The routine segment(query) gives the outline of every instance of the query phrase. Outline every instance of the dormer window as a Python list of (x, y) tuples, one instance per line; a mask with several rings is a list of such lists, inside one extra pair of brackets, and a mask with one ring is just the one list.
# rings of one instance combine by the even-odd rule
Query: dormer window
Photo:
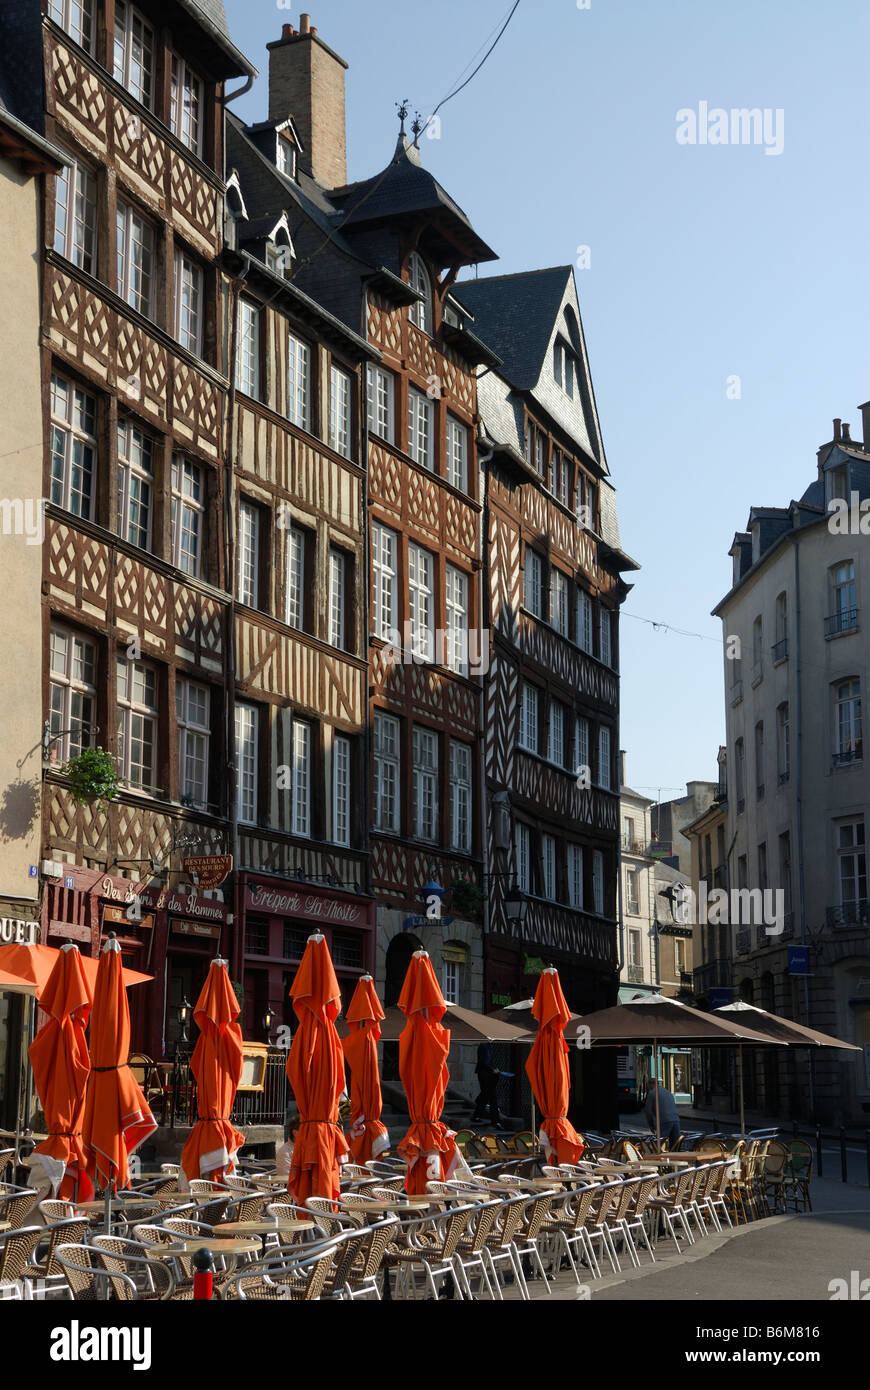
[(279, 172), (296, 181), (297, 175), (297, 150), (293, 143), (283, 135), (279, 133), (276, 140), (276, 166)]
[(424, 332), (431, 335), (432, 331), (432, 290), (430, 277), (422, 258), (414, 251), (408, 261), (408, 280), (411, 288), (424, 296), (409, 307), (409, 320)]
[(554, 345), (553, 356), (553, 370), (555, 379), (569, 397), (573, 399), (574, 391), (574, 384), (576, 372), (574, 355), (562, 339), (557, 339)]
[(289, 243), (285, 241), (277, 241), (269, 240), (266, 245), (266, 263), (269, 270), (278, 275), (282, 275), (289, 278), (292, 268), (293, 251)]
[(825, 474), (825, 501), (827, 506), (835, 499), (841, 499), (848, 502), (849, 496), (848, 465), (844, 463), (827, 470)]

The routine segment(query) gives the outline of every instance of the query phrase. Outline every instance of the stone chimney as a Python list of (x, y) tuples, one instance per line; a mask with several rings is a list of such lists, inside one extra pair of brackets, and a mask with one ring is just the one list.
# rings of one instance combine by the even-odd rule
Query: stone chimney
[(870, 400), (860, 406), (862, 417), (863, 446), (864, 452), (870, 452)]
[(346, 147), (345, 82), (346, 62), (323, 43), (310, 23), (310, 15), (302, 14), (298, 33), (290, 24), (283, 25), (282, 38), (267, 45), (269, 52), (269, 121), (277, 121), (292, 116), (304, 148), (300, 164), (311, 171), (318, 183), (329, 190), (347, 183)]

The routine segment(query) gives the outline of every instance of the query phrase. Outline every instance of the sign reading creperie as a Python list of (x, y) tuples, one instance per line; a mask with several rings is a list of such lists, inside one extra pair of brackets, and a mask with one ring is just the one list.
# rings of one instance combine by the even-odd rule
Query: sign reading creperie
[(374, 904), (352, 900), (258, 884), (248, 886), (246, 890), (246, 906), (250, 911), (264, 912), (295, 917), (300, 919), (363, 927), (372, 925)]

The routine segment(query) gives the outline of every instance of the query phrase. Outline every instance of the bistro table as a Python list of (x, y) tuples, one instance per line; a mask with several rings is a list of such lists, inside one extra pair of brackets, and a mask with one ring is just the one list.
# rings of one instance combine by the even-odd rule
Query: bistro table
[(149, 1247), (149, 1256), (161, 1259), (193, 1254), (200, 1249), (206, 1248), (214, 1254), (236, 1256), (259, 1253), (261, 1247), (258, 1239), (251, 1237), (235, 1237), (227, 1239), (205, 1235), (195, 1237), (187, 1237), (176, 1239), (170, 1244)]
[(241, 1221), (221, 1223), (217, 1229), (222, 1237), (224, 1232), (234, 1237), (239, 1236), (256, 1235), (260, 1236), (262, 1253), (266, 1251), (266, 1237), (270, 1234), (298, 1234), (316, 1229), (317, 1224), (314, 1220), (289, 1219), (277, 1221)]

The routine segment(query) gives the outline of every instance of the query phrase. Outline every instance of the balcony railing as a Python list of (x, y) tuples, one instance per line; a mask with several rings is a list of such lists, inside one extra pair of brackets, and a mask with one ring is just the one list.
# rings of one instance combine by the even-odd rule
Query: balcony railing
[(743, 700), (743, 683), (742, 679), (737, 679), (732, 684), (730, 694), (730, 703), (733, 708)]
[(627, 967), (627, 978), (629, 983), (638, 984), (644, 983), (644, 971), (643, 966), (629, 964)]
[(857, 629), (858, 625), (858, 607), (842, 608), (836, 613), (826, 618), (824, 626), (825, 636), (831, 636), (836, 635)]
[[(283, 1125), (290, 1096), (286, 1071), (287, 1053), (285, 1049), (270, 1048), (266, 1056), (266, 1063), (262, 1089), (254, 1091), (237, 1090), (230, 1117), (231, 1122), (238, 1125)], [(190, 1064), (194, 1047), (180, 1044), (171, 1074), (170, 1124), (174, 1126), (192, 1126), (198, 1118), (197, 1108), (196, 1083)]]
[(788, 639), (786, 638), (781, 640), (772, 646), (771, 651), (772, 660), (775, 665), (788, 659)]
[(624, 836), (622, 838), (622, 846), (623, 852), (642, 857), (646, 857), (648, 852), (648, 845), (644, 842)]
[(849, 928), (857, 926), (870, 924), (870, 900), (864, 899), (844, 903), (837, 906), (828, 906), (826, 910), (826, 923), (829, 928)]
[(863, 760), (863, 744), (860, 739), (849, 749), (839, 752), (833, 754), (833, 762), (834, 766), (842, 766)]

